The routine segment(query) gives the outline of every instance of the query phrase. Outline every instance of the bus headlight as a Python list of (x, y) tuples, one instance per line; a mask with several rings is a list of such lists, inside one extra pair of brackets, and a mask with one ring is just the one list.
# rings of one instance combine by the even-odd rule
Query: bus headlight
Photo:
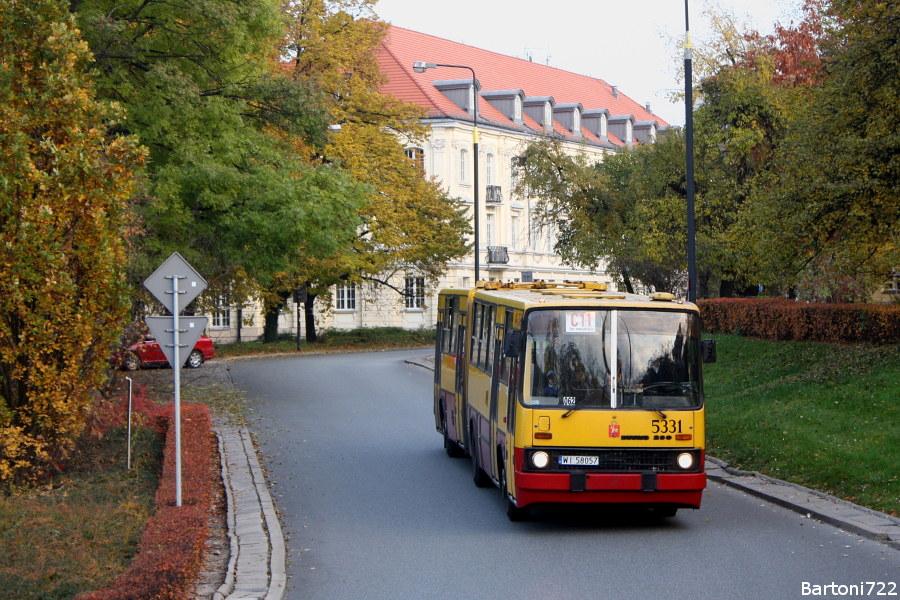
[(549, 463), (549, 455), (543, 451), (539, 451), (532, 454), (531, 460), (534, 467), (539, 469), (543, 469), (547, 467)]
[(690, 469), (694, 464), (694, 458), (692, 454), (688, 453), (682, 453), (678, 455), (676, 460), (677, 464), (681, 469), (686, 470)]

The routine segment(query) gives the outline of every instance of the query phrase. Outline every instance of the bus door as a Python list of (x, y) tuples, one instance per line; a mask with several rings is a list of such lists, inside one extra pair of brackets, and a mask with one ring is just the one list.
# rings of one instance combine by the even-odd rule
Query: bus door
[(486, 469), (493, 479), (498, 479), (500, 466), (498, 463), (496, 448), (501, 447), (505, 438), (505, 432), (500, 430), (502, 423), (498, 417), (499, 412), (500, 382), (502, 359), (502, 341), (498, 334), (494, 340), (493, 345), (492, 378), (491, 378), (489, 419), (490, 423), (490, 460), (484, 462), (489, 463), (490, 470)]
[(515, 471), (514, 464), (515, 426), (515, 413), (517, 404), (516, 385), (518, 370), (518, 357), (505, 357), (504, 349), (509, 336), (515, 327), (514, 313), (512, 309), (507, 309), (504, 318), (504, 335), (499, 349), (500, 357), (500, 381), (498, 405), (498, 414), (503, 423), (497, 423), (497, 428), (503, 469), (502, 474), (498, 465), (498, 476), (502, 475), (507, 478), (506, 489), (514, 494), (515, 487), (512, 483), (512, 475)]
[(465, 379), (466, 363), (466, 324), (462, 321), (457, 327), (455, 355), (455, 369), (454, 378), (455, 400), (452, 415), (448, 422), (452, 421), (454, 428), (453, 434), (458, 443), (465, 446), (465, 424), (466, 404), (467, 400)]
[[(438, 322), (436, 333), (436, 338), (434, 362), (435, 367), (434, 372), (434, 404), (433, 409), (436, 428), (441, 432), (441, 424), (440, 403), (443, 396), (441, 379), (443, 350), (444, 328), (443, 319)], [(444, 308), (445, 314), (448, 308)]]

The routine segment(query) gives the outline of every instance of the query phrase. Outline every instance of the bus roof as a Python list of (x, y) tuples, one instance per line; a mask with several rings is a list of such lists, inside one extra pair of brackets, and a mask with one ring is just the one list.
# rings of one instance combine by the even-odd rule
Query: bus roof
[(476, 289), (452, 288), (440, 290), (442, 295), (474, 295), (474, 298), (524, 309), (539, 307), (546, 308), (585, 307), (608, 308), (640, 308), (654, 310), (670, 310), (698, 312), (698, 308), (694, 304), (678, 299), (673, 294), (661, 293), (645, 295), (606, 291), (606, 284), (581, 283), (583, 282), (557, 284), (538, 282), (531, 284), (500, 284), (493, 282), (487, 282), (484, 288), (480, 287)]

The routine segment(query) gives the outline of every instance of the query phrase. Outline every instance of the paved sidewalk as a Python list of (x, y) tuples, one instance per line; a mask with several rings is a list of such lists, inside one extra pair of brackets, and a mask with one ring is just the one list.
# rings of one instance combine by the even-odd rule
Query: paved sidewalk
[[(731, 468), (724, 461), (708, 456), (706, 463), (707, 478), (723, 485), (734, 487), (778, 505), (869, 539), (879, 541), (900, 550), (900, 519), (791, 483), (766, 476), (756, 472), (746, 472)], [(434, 356), (428, 355), (405, 362), (434, 371)]]
[[(224, 581), (213, 596), (213, 600), (283, 600), (286, 589), (285, 553), (284, 537), (249, 431), (219, 421), (214, 425), (219, 441), (222, 478), (225, 490), (227, 510), (227, 528), (230, 547), (229, 559)], [(233, 386), (228, 369), (228, 360), (219, 359), (208, 362), (194, 373), (224, 385)]]

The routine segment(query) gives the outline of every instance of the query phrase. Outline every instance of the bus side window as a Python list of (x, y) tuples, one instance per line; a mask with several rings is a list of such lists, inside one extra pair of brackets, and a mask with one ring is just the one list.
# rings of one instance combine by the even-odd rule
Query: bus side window
[(454, 330), (453, 324), (455, 320), (456, 310), (456, 298), (448, 297), (446, 303), (443, 313), (443, 319), (441, 325), (443, 329), (442, 346), (442, 352), (445, 354), (451, 354), (454, 349), (454, 345), (452, 341)]
[[(501, 367), (500, 380), (505, 384), (509, 384), (508, 380), (511, 368), (512, 358), (504, 356), (501, 359)], [(508, 309), (505, 312), (505, 316), (503, 328), (504, 330), (504, 343), (506, 343), (507, 336), (513, 329), (513, 314), (512, 310)]]
[(485, 315), (484, 320), (482, 349), (481, 362), (481, 367), (488, 375), (492, 375), (493, 365), (493, 338), (494, 328), (493, 317), (496, 309), (492, 306), (485, 306)]
[(474, 303), (474, 317), (472, 335), (472, 341), (469, 359), (469, 364), (476, 366), (479, 366), (481, 332), (483, 320), (483, 312), (484, 306), (479, 303)]

